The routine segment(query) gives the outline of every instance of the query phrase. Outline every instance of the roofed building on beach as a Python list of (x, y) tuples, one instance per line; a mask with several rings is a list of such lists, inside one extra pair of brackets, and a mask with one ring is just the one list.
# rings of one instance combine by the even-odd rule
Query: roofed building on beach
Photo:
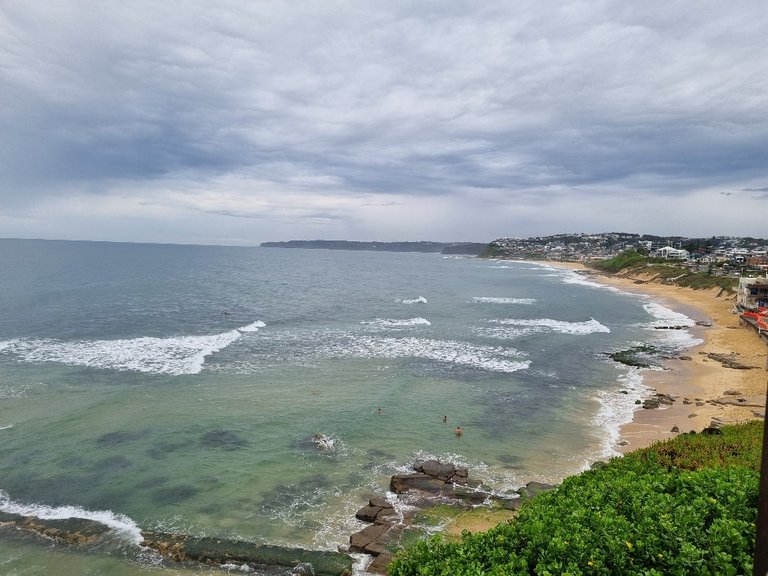
[(741, 308), (749, 310), (756, 310), (760, 307), (768, 307), (768, 276), (763, 277), (752, 278), (744, 277), (740, 278), (738, 294), (737, 295), (737, 303)]

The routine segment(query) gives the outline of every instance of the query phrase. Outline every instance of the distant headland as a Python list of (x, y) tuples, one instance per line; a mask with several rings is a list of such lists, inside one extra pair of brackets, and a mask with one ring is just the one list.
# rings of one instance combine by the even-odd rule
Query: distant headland
[(291, 240), (276, 242), (263, 242), (259, 246), (270, 248), (292, 248), (338, 250), (377, 251), (398, 252), (413, 252), (470, 255), (476, 256), (484, 252), (488, 248), (488, 243), (458, 242), (408, 241), (398, 242), (353, 241), (339, 240)]

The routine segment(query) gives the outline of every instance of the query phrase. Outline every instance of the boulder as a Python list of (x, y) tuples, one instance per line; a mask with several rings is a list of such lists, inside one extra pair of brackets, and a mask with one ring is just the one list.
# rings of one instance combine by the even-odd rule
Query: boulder
[(446, 482), (422, 473), (416, 473), (404, 475), (392, 475), (390, 483), (390, 490), (397, 494), (401, 494), (413, 489), (433, 493), (440, 493)]
[(528, 482), (525, 486), (519, 489), (518, 492), (523, 498), (531, 498), (543, 492), (551, 490), (555, 488), (555, 486), (550, 484), (540, 482), (532, 481), (533, 482)]
[(373, 524), (355, 533), (350, 536), (350, 551), (355, 552), (363, 552), (365, 548), (369, 546), (381, 536), (388, 531), (389, 527), (382, 525)]
[(387, 569), (392, 560), (392, 555), (389, 553), (382, 553), (374, 558), (372, 562), (367, 566), (366, 571), (370, 573), (379, 574), (386, 574)]
[(648, 398), (643, 401), (642, 406), (645, 409), (654, 409), (659, 407), (660, 403), (660, 402), (659, 398)]
[(24, 516), (13, 513), (0, 512), (0, 524), (12, 525), (18, 530), (36, 535), (62, 544), (73, 545), (86, 545), (95, 543), (108, 537), (112, 532), (111, 528), (97, 521), (77, 518), (53, 519), (42, 519), (31, 516)]
[(399, 515), (397, 511), (390, 507), (391, 508), (382, 508), (375, 517), (373, 521), (376, 524), (382, 524), (391, 525), (397, 523), (399, 520)]
[(370, 506), (376, 506), (382, 508), (393, 508), (393, 504), (386, 499), (378, 496), (373, 496), (369, 501)]

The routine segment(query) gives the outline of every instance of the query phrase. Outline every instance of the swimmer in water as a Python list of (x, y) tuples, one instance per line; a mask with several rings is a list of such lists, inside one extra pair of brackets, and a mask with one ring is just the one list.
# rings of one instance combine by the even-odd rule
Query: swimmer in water
[(463, 432), (462, 428), (459, 426), (457, 426), (455, 430), (456, 437), (457, 436), (461, 436)]

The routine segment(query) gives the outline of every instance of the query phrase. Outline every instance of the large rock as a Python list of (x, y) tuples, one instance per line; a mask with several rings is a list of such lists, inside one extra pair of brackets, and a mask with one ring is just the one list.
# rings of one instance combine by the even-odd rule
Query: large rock
[(360, 520), (366, 522), (374, 522), (377, 516), (382, 509), (381, 507), (368, 505), (360, 509), (356, 512), (355, 517)]
[(366, 571), (370, 573), (379, 574), (386, 574), (387, 569), (392, 560), (392, 554), (385, 552), (375, 557), (371, 563), (367, 566)]
[(386, 524), (390, 525), (395, 523), (399, 519), (399, 515), (390, 502), (383, 498), (379, 497), (374, 497), (369, 500), (369, 504), (358, 510), (355, 515), (357, 519), (365, 522), (369, 522), (379, 524)]
[(445, 482), (460, 483), (466, 483), (468, 476), (468, 470), (465, 468), (458, 468), (452, 463), (442, 463), (436, 460), (428, 460), (422, 463), (418, 463), (413, 467), (417, 471)]
[(97, 521), (77, 518), (55, 519), (42, 519), (30, 516), (24, 516), (12, 513), (0, 512), (0, 525), (11, 525), (21, 531), (39, 536), (60, 543), (70, 545), (85, 545), (92, 544), (103, 539), (113, 532), (109, 527)]
[(248, 566), (252, 568), (275, 566), (291, 568), (295, 570), (302, 570), (302, 566), (311, 566), (311, 572), (298, 571), (298, 574), (310, 573), (319, 576), (339, 576), (352, 574), (352, 559), (347, 555), (336, 552), (324, 551), (313, 551), (297, 548), (289, 548), (257, 544), (251, 542), (204, 537), (198, 537), (152, 532), (145, 532), (144, 537), (144, 544), (177, 562), (187, 562), (191, 560), (206, 564), (229, 564), (234, 563)]
[(402, 494), (412, 489), (437, 494), (441, 492), (446, 483), (440, 479), (421, 473), (415, 473), (404, 475), (394, 475), (391, 477), (390, 486), (391, 491), (397, 494)]
[(707, 358), (720, 362), (722, 366), (733, 369), (744, 370), (756, 369), (757, 367), (744, 364), (739, 360), (737, 358), (738, 354), (707, 353)]
[(555, 486), (550, 484), (534, 481), (529, 482), (523, 487), (518, 490), (518, 493), (524, 498), (531, 498), (543, 492), (551, 490), (555, 488)]
[(350, 551), (355, 552), (362, 552), (374, 542), (388, 531), (390, 527), (383, 525), (379, 525), (373, 524), (355, 533), (350, 536)]

